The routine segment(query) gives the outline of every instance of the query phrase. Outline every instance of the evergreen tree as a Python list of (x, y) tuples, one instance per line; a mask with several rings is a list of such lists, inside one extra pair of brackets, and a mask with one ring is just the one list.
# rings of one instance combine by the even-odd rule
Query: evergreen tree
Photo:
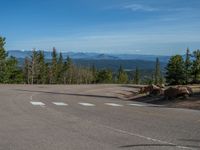
[(51, 72), (51, 76), (50, 83), (52, 84), (56, 84), (57, 82), (58, 73), (57, 66), (57, 53), (55, 47), (53, 48), (52, 57)]
[(5, 39), (6, 41), (6, 38), (2, 37), (0, 37), (0, 60), (5, 60), (8, 55), (8, 54), (5, 49), (4, 47), (6, 43)]
[(57, 73), (58, 71), (57, 76), (58, 81), (59, 85), (61, 83), (63, 83), (64, 70), (64, 66), (62, 53), (60, 53), (57, 66)]
[(15, 57), (11, 57), (6, 61), (5, 74), (5, 75), (3, 79), (3, 83), (12, 83), (10, 84), (17, 83), (23, 83), (23, 77), (22, 70), (18, 68), (18, 62)]
[(110, 70), (102, 69), (104, 70), (100, 70), (98, 73), (97, 78), (97, 83), (112, 83), (113, 79), (113, 75), (111, 70)]
[(128, 81), (128, 75), (127, 74), (122, 67), (121, 65), (118, 71), (118, 78), (117, 76), (118, 80), (118, 83), (123, 84), (127, 83)]
[(6, 52), (5, 47), (6, 42), (5, 41), (6, 39), (2, 37), (0, 37), (0, 83), (22, 83), (23, 79), (22, 71), (18, 68), (18, 62), (15, 57), (6, 58), (8, 57), (8, 53)]
[(31, 63), (28, 57), (26, 57), (24, 61), (24, 64), (23, 71), (25, 83), (30, 84), (31, 82)]
[(134, 74), (134, 82), (133, 80), (134, 84), (140, 84), (140, 72), (138, 67), (136, 67)]
[(72, 84), (73, 78), (73, 68), (74, 70), (72, 59), (69, 57), (67, 57), (67, 79), (69, 84)]
[(185, 73), (186, 83), (187, 85), (190, 81), (191, 71), (191, 65), (190, 56), (190, 52), (189, 47), (186, 51), (186, 55), (185, 64)]
[(40, 84), (44, 84), (48, 83), (48, 67), (46, 63), (45, 62), (44, 52), (42, 51), (38, 51), (38, 70), (39, 70), (37, 79), (37, 83)]
[(63, 80), (64, 84), (71, 84), (73, 79), (73, 63), (70, 57), (68, 56), (63, 66)]
[(195, 83), (199, 83), (200, 79), (200, 50), (197, 50), (193, 52), (194, 60), (192, 64), (192, 68), (193, 82)]
[(46, 80), (45, 84), (50, 84), (50, 70), (49, 63), (45, 63), (45, 70)]
[(6, 59), (7, 55), (6, 51), (4, 47), (6, 43), (5, 40), (7, 40), (3, 37), (0, 37), (0, 83), (1, 83), (5, 82), (2, 80), (4, 80), (5, 72)]
[(67, 84), (67, 62), (65, 61), (63, 65), (63, 84)]
[(184, 61), (181, 55), (174, 55), (176, 56), (172, 56), (169, 61), (166, 68), (167, 72), (166, 73), (166, 80), (169, 85), (185, 84), (184, 65), (185, 67)]

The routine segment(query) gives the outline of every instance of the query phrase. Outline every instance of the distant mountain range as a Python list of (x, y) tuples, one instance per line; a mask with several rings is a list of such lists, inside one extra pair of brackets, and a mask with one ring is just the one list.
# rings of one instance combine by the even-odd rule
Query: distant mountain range
[[(92, 53), (74, 52), (62, 52), (63, 56), (63, 58), (67, 58), (67, 56), (68, 56), (73, 59), (90, 60), (134, 60), (151, 61), (155, 61), (157, 57), (161, 60), (160, 61), (165, 63), (169, 60), (170, 56), (165, 56), (153, 55), (149, 55), (131, 54), (108, 54), (96, 53)], [(9, 56), (13, 56), (19, 59), (23, 59), (26, 57), (31, 55), (32, 51), (28, 50), (27, 51), (17, 50), (9, 50)], [(47, 59), (51, 59), (51, 52), (47, 51), (44, 51), (45, 58)]]
[[(97, 53), (69, 52), (62, 52), (64, 60), (68, 56), (73, 59), (74, 64), (78, 66), (89, 67), (96, 66), (97, 69), (110, 69), (114, 71), (118, 71), (120, 64), (126, 71), (130, 71), (135, 70), (136, 67), (140, 67), (138, 68), (146, 75), (151, 76), (152, 72), (155, 68), (155, 63), (157, 56), (160, 60), (160, 66), (163, 73), (165, 70), (166, 65), (170, 57), (168, 56), (145, 55), (131, 54), (103, 54)], [(23, 66), (24, 62), (24, 58), (28, 56), (31, 56), (32, 52), (32, 51), (11, 50), (7, 52), (9, 52), (9, 56), (13, 56), (17, 58), (19, 62), (19, 66)], [(45, 58), (47, 62), (50, 62), (52, 57), (52, 52), (46, 51), (44, 51)]]

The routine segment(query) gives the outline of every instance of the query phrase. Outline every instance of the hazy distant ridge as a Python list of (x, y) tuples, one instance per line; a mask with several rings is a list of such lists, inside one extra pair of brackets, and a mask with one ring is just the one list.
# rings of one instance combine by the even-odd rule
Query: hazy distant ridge
[[(97, 60), (140, 60), (151, 61), (155, 61), (156, 57), (159, 57), (160, 61), (163, 62), (167, 62), (169, 60), (169, 56), (163, 56), (149, 55), (131, 54), (110, 54), (96, 53), (92, 53), (74, 52), (62, 52), (64, 58), (66, 58), (68, 56), (72, 58), (73, 59)], [(17, 58), (24, 58), (31, 55), (32, 51), (13, 50), (9, 50), (9, 56), (13, 56)], [(46, 59), (50, 59), (51, 57), (51, 52), (47, 51), (44, 52)]]

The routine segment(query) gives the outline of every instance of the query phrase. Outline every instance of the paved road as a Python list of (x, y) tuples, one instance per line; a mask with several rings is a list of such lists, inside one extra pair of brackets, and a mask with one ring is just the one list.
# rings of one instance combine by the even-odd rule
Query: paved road
[(200, 111), (196, 111), (183, 109), (174, 109), (121, 100), (115, 97), (116, 92), (130, 90), (130, 88), (124, 87), (118, 87), (115, 85), (94, 85), (50, 86), (10, 85), (0, 85), (0, 150), (110, 150), (121, 149), (127, 150), (131, 149), (138, 150), (176, 150), (186, 149), (184, 150), (200, 149)]

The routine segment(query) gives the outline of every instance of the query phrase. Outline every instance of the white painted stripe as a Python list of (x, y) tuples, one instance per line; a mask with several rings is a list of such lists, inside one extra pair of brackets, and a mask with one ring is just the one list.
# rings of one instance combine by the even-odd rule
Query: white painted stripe
[(112, 103), (105, 103), (105, 105), (107, 105), (117, 107), (122, 107), (124, 105)]
[(106, 128), (110, 130), (111, 130), (124, 134), (134, 136), (145, 139), (151, 141), (160, 143), (165, 144), (167, 144), (175, 147), (181, 149), (194, 150), (194, 148), (192, 148), (185, 146), (178, 145), (174, 143), (169, 142), (158, 139), (153, 138), (142, 135), (135, 133), (130, 132), (123, 130), (119, 129), (104, 125), (101, 125), (101, 126)]
[(61, 102), (51, 102), (54, 104), (58, 106), (68, 106), (68, 104)]
[(148, 105), (136, 104), (127, 104), (131, 106), (144, 107)]
[(45, 106), (45, 104), (41, 102), (35, 102), (31, 101), (30, 103), (33, 105), (38, 106)]
[(96, 106), (94, 104), (88, 103), (79, 103), (80, 105), (87, 106)]

